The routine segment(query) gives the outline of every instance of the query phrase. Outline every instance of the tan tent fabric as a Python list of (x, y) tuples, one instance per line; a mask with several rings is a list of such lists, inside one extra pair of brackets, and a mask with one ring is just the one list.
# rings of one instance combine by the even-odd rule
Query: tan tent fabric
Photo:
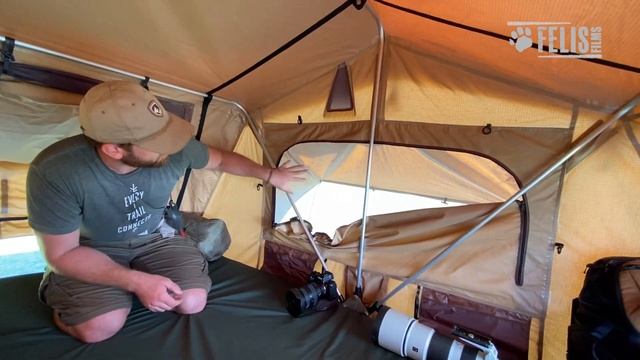
[[(366, 271), (362, 271), (362, 285), (363, 293), (361, 297), (361, 300), (365, 305), (370, 306), (385, 295), (388, 291), (388, 277), (379, 273), (375, 273)], [(346, 269), (345, 284), (346, 289), (344, 297), (349, 298), (354, 296), (357, 283), (357, 267), (348, 266)]]
[[(482, 203), (504, 201), (516, 192), (519, 188), (513, 177), (504, 169), (490, 160), (476, 155), (459, 152), (413, 148), (389, 145), (375, 145), (373, 155), (371, 186), (376, 189), (396, 191), (468, 203)], [(312, 177), (308, 181), (316, 183), (315, 179), (359, 186), (364, 185), (369, 145), (361, 144), (316, 143), (303, 143), (294, 146), (283, 155), (281, 163), (289, 159), (304, 165), (310, 170)]]
[(444, 124), (483, 125), (490, 123), (494, 126), (570, 127), (573, 104), (562, 101), (547, 93), (536, 92), (510, 79), (502, 79), (492, 75), (487, 71), (479, 71), (451, 62), (447, 59), (418, 53), (407, 44), (390, 42), (387, 59), (389, 77), (394, 81), (387, 81), (387, 90), (385, 102), (385, 119), (414, 121)]
[[(610, 109), (629, 99), (640, 87), (640, 74), (608, 68), (595, 64), (573, 59), (539, 59), (537, 49), (529, 49), (519, 54), (508, 42), (427, 20), (391, 8), (374, 1), (373, 5), (390, 36), (401, 39), (419, 51), (431, 54), (445, 61), (455, 60), (457, 64), (475, 69), (523, 84), (535, 87), (543, 91), (571, 97), (579, 101)], [(640, 12), (640, 4), (623, 0), (608, 2), (589, 1), (578, 6), (574, 3), (548, 0), (533, 2), (519, 2), (500, 5), (481, 1), (473, 4), (460, 0), (443, 3), (431, 2), (418, 2), (407, 0), (390, 0), (389, 2), (458, 22), (509, 36), (514, 27), (506, 25), (508, 21), (565, 21), (577, 26), (600, 26), (603, 30), (603, 50), (605, 58), (640, 68), (640, 52), (637, 37), (632, 29), (637, 29), (640, 25), (634, 14)]]
[[(401, 290), (385, 304), (395, 310), (400, 311), (410, 316), (414, 315), (415, 300), (418, 286), (414, 284), (410, 284)], [(334, 275), (334, 277), (339, 289), (345, 289), (345, 274), (348, 270), (344, 264), (330, 260), (326, 261), (328, 268)], [(387, 281), (386, 290), (388, 291), (399, 285), (401, 281), (387, 276)], [(321, 266), (318, 261), (315, 268), (316, 271), (321, 271)], [(347, 289), (352, 292), (354, 288)], [(382, 292), (386, 295), (386, 291)], [(355, 285), (351, 285), (352, 288)]]
[[(607, 29), (605, 56), (608, 59), (636, 66), (640, 65), (638, 48), (633, 46), (638, 41), (634, 36), (633, 32), (627, 31), (628, 27), (637, 24), (638, 19), (632, 14), (638, 10), (639, 4), (623, 0), (609, 1), (605, 3), (595, 0), (588, 0), (580, 2), (580, 7), (572, 3), (547, 0), (541, 0), (534, 2), (519, 1), (507, 5), (490, 3), (481, 1), (472, 3), (459, 0), (445, 2), (417, 2), (409, 0), (392, 0), (388, 2), (434, 15), (459, 23), (502, 34), (509, 35), (511, 27), (507, 26), (507, 21), (527, 20), (566, 21), (576, 25), (600, 26)], [(392, 9), (378, 3), (374, 0), (373, 4), (378, 12), (390, 16)], [(403, 20), (394, 13), (391, 21), (384, 23), (389, 27), (398, 23)]]
[(80, 129), (77, 117), (77, 106), (41, 103), (9, 94), (0, 93), (0, 141), (0, 160), (24, 163), (28, 163), (42, 150), (49, 145), (66, 137), (80, 133)]
[[(261, 243), (260, 237), (261, 233), (261, 206), (262, 192), (257, 190), (257, 185), (262, 183), (256, 179), (236, 176), (224, 173), (221, 177), (203, 214), (206, 218), (219, 218), (226, 222), (232, 240), (231, 245), (225, 256), (252, 266), (257, 266)], [(248, 126), (242, 133), (234, 151), (258, 162), (262, 157), (262, 152)]]
[(373, 88), (373, 81), (375, 74), (375, 63), (377, 52), (377, 46), (372, 46), (356, 57), (347, 61), (350, 73), (355, 105), (354, 111), (343, 111), (327, 113), (325, 109), (337, 67), (331, 69), (326, 73), (274, 102), (260, 109), (258, 114), (264, 123), (295, 123), (300, 115), (304, 123), (370, 120), (371, 104)]
[(566, 346), (566, 331), (570, 318), (571, 299), (578, 295), (584, 278), (585, 265), (605, 256), (640, 256), (640, 229), (637, 225), (640, 214), (640, 207), (638, 201), (640, 197), (640, 159), (622, 130), (618, 131), (614, 137), (595, 151), (590, 157), (569, 172), (565, 180), (560, 209), (558, 232), (558, 241), (565, 245), (562, 255), (555, 255), (550, 294), (549, 309), (545, 323), (544, 350), (544, 358), (556, 358)]
[[(244, 116), (234, 105), (218, 101), (214, 101), (209, 106), (201, 139), (202, 143), (224, 150), (233, 150), (244, 127)], [(218, 183), (220, 174), (206, 170), (192, 170), (187, 188), (180, 209), (184, 211), (203, 213), (207, 207), (213, 192)], [(196, 103), (196, 108), (191, 123), (197, 128), (200, 117), (201, 107), (201, 103)], [(172, 195), (173, 199), (176, 200), (183, 181), (180, 181), (173, 190)]]
[[(21, 1), (3, 0), (0, 18), (0, 33), (52, 49), (199, 91), (206, 91), (233, 77), (285, 43), (340, 5), (342, 1), (293, 2), (289, 1), (219, 1), (214, 3), (204, 0), (192, 0), (185, 2), (147, 0), (132, 2), (119, 0), (106, 2), (68, 1), (63, 4), (52, 2), (39, 2), (37, 7)], [(367, 48), (378, 38), (374, 21), (368, 12), (350, 8), (324, 27), (280, 57), (271, 61), (257, 73), (247, 77), (245, 82), (218, 94), (241, 101), (249, 109), (269, 103), (334, 68), (336, 64), (354, 57), (361, 49)], [(316, 43), (331, 43), (334, 50), (329, 54)]]

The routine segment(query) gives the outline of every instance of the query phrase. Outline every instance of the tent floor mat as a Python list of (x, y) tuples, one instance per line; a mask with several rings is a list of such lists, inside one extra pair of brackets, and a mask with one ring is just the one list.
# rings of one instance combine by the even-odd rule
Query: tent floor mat
[(132, 310), (122, 330), (112, 338), (97, 344), (84, 344), (59, 331), (53, 324), (51, 310), (37, 299), (36, 293), (42, 274), (33, 274), (0, 279), (0, 359), (244, 359), (248, 358), (275, 359), (398, 359), (398, 356), (373, 344), (370, 338), (373, 321), (341, 306), (329, 311), (317, 313), (301, 318), (293, 318), (286, 311), (285, 295), (287, 288), (284, 282), (273, 276), (224, 257), (208, 265), (213, 283), (205, 310), (198, 314), (186, 316), (173, 313), (153, 313), (144, 308), (135, 297)]

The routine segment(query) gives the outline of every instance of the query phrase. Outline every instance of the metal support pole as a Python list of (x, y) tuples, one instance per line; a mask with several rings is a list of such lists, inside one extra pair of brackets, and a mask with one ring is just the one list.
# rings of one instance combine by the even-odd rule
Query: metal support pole
[(368, 216), (368, 202), (370, 186), (372, 164), (378, 113), (380, 99), (379, 97), (382, 66), (384, 50), (384, 30), (381, 23), (376, 17), (378, 23), (378, 27), (380, 39), (377, 60), (375, 80), (373, 91), (371, 109), (371, 131), (368, 152), (365, 185), (361, 226), (361, 230), (359, 246), (359, 253), (357, 271), (357, 277), (355, 294), (361, 298), (363, 292), (362, 285), (362, 271), (364, 263), (364, 254), (366, 246), (366, 228)]
[(614, 113), (609, 120), (603, 123), (588, 134), (568, 151), (545, 170), (540, 173), (531, 181), (488, 215), (479, 223), (431, 260), (411, 276), (405, 280), (373, 306), (375, 308), (382, 305), (407, 285), (414, 282), (426, 271), (430, 269), (465, 241), (472, 236), (481, 228), (493, 219), (500, 213), (524, 194), (537, 185), (584, 147), (610, 127), (631, 110), (640, 103), (640, 94), (638, 94)]
[[(140, 75), (116, 68), (94, 62), (59, 52), (20, 41), (16, 40), (14, 45), (27, 49), (46, 54), (55, 57), (60, 58), (93, 67), (111, 72), (140, 80), (145, 80), (146, 76)], [(188, 89), (171, 84), (156, 80), (150, 78), (149, 82), (176, 90), (204, 97), (207, 97), (207, 94)], [(6, 38), (0, 34), (0, 41), (4, 42)]]
[[(264, 139), (264, 135), (253, 119), (244, 108), (243, 106), (235, 102), (230, 102), (239, 108), (246, 118), (249, 126), (256, 137), (261, 147), (270, 166), (273, 168), (277, 167), (268, 150)], [(328, 268), (324, 259), (311, 234), (306, 226), (303, 218), (294, 201), (289, 193), (286, 193), (287, 198), (297, 216), (314, 251), (324, 270), (328, 272)]]

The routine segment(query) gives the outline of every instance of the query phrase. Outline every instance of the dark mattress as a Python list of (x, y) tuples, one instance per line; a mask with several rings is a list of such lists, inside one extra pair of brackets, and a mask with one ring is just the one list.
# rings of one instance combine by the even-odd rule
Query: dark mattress
[(84, 344), (62, 333), (53, 326), (51, 310), (37, 300), (36, 292), (41, 276), (37, 274), (0, 279), (0, 359), (222, 359), (397, 359), (398, 356), (373, 344), (369, 338), (373, 324), (370, 319), (340, 306), (333, 310), (314, 314), (301, 318), (293, 318), (286, 312), (284, 297), (287, 287), (283, 281), (271, 275), (226, 258), (210, 263), (210, 274), (213, 284), (205, 310), (197, 315), (183, 316), (172, 313), (153, 313), (147, 310), (136, 300), (123, 329), (114, 337), (98, 344)]

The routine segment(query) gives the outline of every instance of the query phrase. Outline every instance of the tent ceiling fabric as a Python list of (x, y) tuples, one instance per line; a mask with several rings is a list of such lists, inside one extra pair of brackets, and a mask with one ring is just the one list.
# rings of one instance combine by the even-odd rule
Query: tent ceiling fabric
[[(296, 36), (324, 16), (339, 6), (343, 1), (221, 1), (193, 0), (176, 2), (171, 0), (113, 1), (74, 1), (56, 2), (40, 1), (36, 7), (31, 1), (1, 0), (0, 34), (99, 63), (111, 66), (198, 91), (205, 92), (233, 77)], [(377, 40), (375, 21), (367, 11), (350, 7), (311, 35), (236, 84), (222, 91), (218, 95), (240, 101), (249, 109), (271, 102), (316, 77), (335, 69), (336, 64), (354, 57)], [(331, 44), (332, 52), (317, 44)]]
[[(342, 1), (221, 1), (193, 0), (178, 2), (168, 0), (114, 1), (105, 2), (91, 1), (39, 2), (37, 7), (32, 2), (0, 0), (0, 34), (195, 90), (205, 92), (233, 77), (285, 43), (340, 5)], [(640, 88), (640, 74), (573, 59), (540, 59), (535, 48), (518, 53), (508, 42), (418, 17), (371, 0), (372, 7), (380, 17), (386, 32), (394, 42), (408, 44), (416, 51), (482, 71), (525, 86), (560, 95), (600, 108), (612, 109), (628, 99)], [(603, 30), (603, 59), (640, 68), (640, 40), (633, 30), (640, 26), (636, 13), (640, 12), (640, 3), (621, 0), (610, 2), (589, 1), (579, 4), (547, 0), (536, 2), (517, 1), (504, 6), (485, 1), (429, 1), (389, 0), (394, 4), (506, 36), (514, 29), (507, 21), (565, 21), (575, 25), (600, 26)], [(333, 71), (337, 64), (354, 58), (378, 40), (375, 19), (368, 11), (350, 7), (314, 33), (217, 95), (239, 101), (250, 111), (268, 105), (312, 80)], [(325, 51), (329, 43), (331, 51)]]
[[(376, 12), (380, 15), (386, 31), (391, 37), (407, 44), (416, 51), (425, 53), (475, 69), (479, 69), (506, 79), (572, 98), (599, 107), (612, 108), (617, 107), (637, 93), (640, 88), (640, 74), (612, 68), (576, 59), (540, 59), (536, 49), (529, 49), (519, 54), (508, 42), (429, 20), (392, 8), (372, 0)], [(580, 3), (546, 0), (533, 2), (527, 1), (509, 2), (508, 6), (502, 3), (486, 1), (428, 1), (390, 0), (391, 3), (467, 25), (509, 36), (514, 27), (506, 24), (510, 21), (563, 21), (578, 26), (601, 26), (603, 35), (603, 58), (640, 68), (640, 41), (636, 30), (640, 25), (640, 21), (636, 15), (640, 12), (640, 3), (621, 0), (602, 2), (592, 0)]]

